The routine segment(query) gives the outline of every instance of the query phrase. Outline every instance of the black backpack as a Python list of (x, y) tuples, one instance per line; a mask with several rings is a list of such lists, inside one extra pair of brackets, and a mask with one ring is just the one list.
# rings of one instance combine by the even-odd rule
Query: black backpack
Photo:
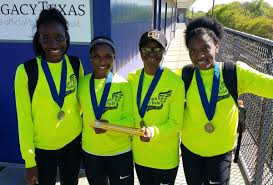
[[(223, 65), (222, 71), (224, 82), (228, 90), (235, 102), (238, 107), (238, 103), (237, 101), (238, 97), (237, 84), (236, 63), (232, 62), (231, 62), (224, 62)], [(189, 64), (185, 66), (184, 65), (182, 72), (182, 80), (184, 81), (185, 89), (185, 95), (186, 95), (192, 80), (195, 68), (193, 64)], [(237, 149), (236, 147), (234, 162), (237, 163), (239, 155), (240, 146), (241, 146), (242, 133), (244, 129), (244, 126), (245, 120), (243, 120), (239, 119), (238, 129), (239, 137), (238, 135), (237, 145)], [(239, 113), (242, 112), (245, 114), (245, 111), (239, 111)], [(240, 115), (239, 118), (241, 117)]]
[[(36, 59), (36, 58), (30, 60), (25, 62), (24, 65), (25, 70), (28, 78), (28, 87), (30, 99), (32, 101), (33, 96), (38, 80), (38, 65)], [(78, 57), (70, 56), (68, 56), (70, 62), (77, 79), (77, 83), (79, 78), (79, 73), (80, 61)]]

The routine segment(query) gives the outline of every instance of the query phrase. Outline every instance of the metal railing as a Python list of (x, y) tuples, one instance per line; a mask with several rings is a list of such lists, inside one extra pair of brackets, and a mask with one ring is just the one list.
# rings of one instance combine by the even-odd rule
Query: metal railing
[[(242, 145), (240, 151), (240, 165), (242, 173), (250, 185), (273, 185), (273, 117), (272, 113), (273, 101), (268, 99), (249, 94), (245, 94), (240, 97), (244, 102), (247, 109), (246, 130), (243, 134)], [(261, 72), (268, 74), (273, 75), (273, 41), (233, 30), (231, 29), (225, 28), (225, 34), (220, 44), (220, 49), (216, 59), (219, 61), (243, 61), (253, 68)]]

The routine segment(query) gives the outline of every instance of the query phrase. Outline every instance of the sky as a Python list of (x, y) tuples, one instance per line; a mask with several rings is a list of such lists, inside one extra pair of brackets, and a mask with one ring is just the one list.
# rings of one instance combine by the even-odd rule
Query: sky
[[(192, 4), (193, 5), (189, 8), (192, 9), (192, 7), (194, 12), (201, 11), (207, 12), (208, 10), (212, 8), (213, 4), (213, 0), (197, 0)], [(244, 2), (250, 2), (253, 0), (215, 0), (215, 5), (220, 4), (227, 4), (235, 1)], [(273, 0), (264, 0), (264, 2), (266, 2), (272, 5), (273, 7)]]

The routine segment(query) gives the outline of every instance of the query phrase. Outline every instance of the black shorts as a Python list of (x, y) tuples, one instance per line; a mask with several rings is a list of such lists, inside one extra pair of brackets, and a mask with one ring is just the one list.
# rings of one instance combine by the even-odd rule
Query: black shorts
[(39, 177), (39, 185), (55, 185), (57, 172), (57, 167), (59, 167), (60, 179), (61, 183), (67, 185), (74, 185), (78, 184), (78, 176), (80, 168), (81, 158), (82, 154), (81, 143), (81, 135), (80, 135), (64, 147), (60, 149), (56, 150), (51, 150), (35, 149), (36, 157), (36, 161), (38, 169)]
[(114, 156), (98, 156), (90, 154), (84, 152), (83, 160), (84, 162), (84, 166), (86, 174), (89, 184), (96, 185), (133, 185), (134, 183), (133, 161), (132, 156), (132, 151)]
[(178, 168), (178, 166), (174, 168), (170, 169), (159, 169), (151, 168), (135, 164), (136, 171), (140, 184), (141, 185), (156, 185), (165, 184), (172, 185), (175, 183), (175, 179), (177, 174)]
[(182, 158), (184, 171), (186, 179), (188, 185), (200, 185), (202, 184), (207, 185), (214, 184), (227, 185), (229, 184), (230, 176), (230, 172), (232, 157), (232, 152), (229, 152), (224, 154), (211, 157), (203, 157), (195, 154), (190, 151), (182, 144), (181, 143)]

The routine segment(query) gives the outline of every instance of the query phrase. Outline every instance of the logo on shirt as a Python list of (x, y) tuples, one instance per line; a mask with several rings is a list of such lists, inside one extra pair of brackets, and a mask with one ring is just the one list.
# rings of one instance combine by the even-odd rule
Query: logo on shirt
[(219, 89), (217, 101), (221, 101), (222, 100), (230, 97), (230, 93), (229, 93), (228, 89), (227, 89), (225, 84), (224, 81), (221, 81), (219, 85)]
[(151, 110), (159, 110), (163, 108), (164, 104), (167, 100), (172, 94), (172, 90), (170, 90), (166, 92), (160, 92), (157, 97), (152, 98), (150, 99), (146, 110), (147, 112)]
[(113, 93), (111, 98), (107, 99), (107, 100), (103, 113), (107, 112), (109, 110), (113, 110), (117, 109), (120, 101), (123, 97), (123, 95), (122, 91), (118, 91), (120, 92), (115, 92)]
[(66, 87), (66, 91), (65, 96), (69, 95), (70, 94), (75, 92), (77, 85), (77, 79), (76, 74), (72, 74), (67, 80)]

